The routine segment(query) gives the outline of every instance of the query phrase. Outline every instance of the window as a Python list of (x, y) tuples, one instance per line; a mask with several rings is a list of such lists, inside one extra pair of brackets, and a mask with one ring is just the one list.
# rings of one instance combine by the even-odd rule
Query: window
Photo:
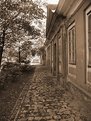
[(69, 46), (69, 63), (72, 64), (76, 64), (76, 46), (75, 33), (75, 25), (74, 24), (70, 26), (68, 30), (68, 34)]
[(87, 31), (86, 29), (87, 37), (87, 44), (88, 42), (87, 46), (87, 50), (88, 54), (87, 52), (88, 56), (87, 54), (88, 58), (88, 66), (91, 66), (91, 7), (89, 7), (86, 12), (86, 25)]

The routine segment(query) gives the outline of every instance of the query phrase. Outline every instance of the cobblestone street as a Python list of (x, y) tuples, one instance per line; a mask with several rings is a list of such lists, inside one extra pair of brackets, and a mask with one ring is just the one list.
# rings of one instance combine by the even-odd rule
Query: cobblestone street
[(91, 121), (89, 120), (88, 120), (85, 114), (84, 115), (84, 109), (82, 109), (83, 111), (81, 111), (80, 106), (79, 108), (80, 104), (79, 101), (75, 100), (71, 93), (70, 93), (60, 86), (61, 85), (57, 82), (56, 78), (51, 75), (48, 68), (43, 66), (37, 66), (35, 72), (33, 79), (31, 83), (28, 91), (25, 97), (22, 101), (21, 105), (17, 104), (16, 107), (18, 109), (17, 113), (13, 113), (15, 114), (13, 115), (11, 121)]

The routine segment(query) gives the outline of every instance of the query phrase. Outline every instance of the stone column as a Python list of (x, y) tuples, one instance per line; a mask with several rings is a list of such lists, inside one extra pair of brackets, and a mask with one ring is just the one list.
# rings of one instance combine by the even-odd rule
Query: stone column
[(58, 34), (56, 37), (56, 76), (58, 76), (59, 72), (59, 47), (58, 38)]

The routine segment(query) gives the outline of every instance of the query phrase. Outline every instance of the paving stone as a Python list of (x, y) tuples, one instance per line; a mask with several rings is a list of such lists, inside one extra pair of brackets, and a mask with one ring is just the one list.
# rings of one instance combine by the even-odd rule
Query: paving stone
[(71, 115), (71, 112), (68, 110), (67, 110), (63, 112), (64, 114)]
[(31, 121), (35, 118), (33, 117), (28, 117), (28, 120)]
[[(32, 81), (26, 96), (25, 97), (25, 98), (22, 105), (20, 105), (20, 110), (18, 110), (18, 114), (16, 116), (18, 120), (16, 121), (85, 121), (81, 119), (81, 117), (80, 110), (78, 105), (75, 101), (75, 99), (73, 102), (71, 94), (66, 91), (61, 85), (57, 84), (57, 79), (53, 77), (52, 76), (47, 67), (39, 66), (41, 67), (37, 67)], [(22, 102), (22, 99), (21, 100)]]
[(59, 115), (57, 115), (53, 117), (55, 120), (61, 120), (61, 116)]
[(56, 121), (54, 119), (50, 119), (52, 120), (48, 120), (51, 121)]

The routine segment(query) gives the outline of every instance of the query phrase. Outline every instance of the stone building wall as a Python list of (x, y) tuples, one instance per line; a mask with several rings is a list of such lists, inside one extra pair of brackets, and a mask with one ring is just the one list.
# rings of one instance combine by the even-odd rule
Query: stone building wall
[[(91, 1), (89, 0), (83, 1), (85, 0), (83, 0), (82, 4), (80, 4), (77, 10), (69, 18), (70, 12), (69, 10), (65, 18), (56, 18), (54, 19), (58, 19), (62, 20), (60, 22), (56, 20), (52, 26), (53, 27), (50, 33), (49, 34), (50, 40), (51, 40), (47, 46), (47, 59), (47, 64), (51, 66), (51, 71), (55, 77), (56, 75), (61, 84), (66, 85), (70, 85), (69, 88), (70, 89), (74, 89), (75, 91), (75, 86), (77, 90), (77, 87), (80, 92), (85, 92), (83, 93), (90, 96), (91, 94), (91, 83), (87, 83), (90, 82), (91, 82), (91, 72), (87, 73), (87, 68), (88, 68), (86, 64), (87, 63), (87, 59), (86, 52), (87, 52), (86, 47), (87, 49), (86, 42), (87, 42), (86, 37), (86, 11), (89, 6), (91, 6)], [(69, 53), (69, 37), (68, 35), (70, 30), (73, 29), (74, 26), (75, 36), (75, 42), (76, 40), (75, 47), (75, 60), (76, 62), (72, 64), (71, 62), (70, 64)], [(87, 81), (87, 74), (88, 74), (88, 78), (89, 80)], [(72, 8), (73, 10), (75, 9), (73, 8)], [(50, 49), (48, 49), (49, 48), (50, 46)], [(55, 15), (54, 17), (56, 17)]]

